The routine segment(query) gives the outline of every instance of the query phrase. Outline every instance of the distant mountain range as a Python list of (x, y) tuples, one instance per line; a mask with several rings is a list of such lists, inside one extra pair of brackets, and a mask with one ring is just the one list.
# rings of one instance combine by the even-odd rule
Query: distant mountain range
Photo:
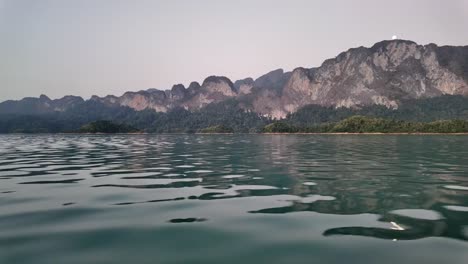
[[(234, 82), (225, 77), (213, 76), (206, 78), (202, 84), (193, 81), (187, 88), (181, 84), (174, 85), (172, 89), (163, 91), (154, 89), (135, 92), (127, 92), (121, 96), (109, 95), (105, 97), (94, 96), (89, 100), (108, 106), (123, 106), (139, 111), (150, 109), (160, 112), (166, 112), (176, 108), (183, 108), (189, 111), (199, 110), (209, 104), (222, 102), (228, 99), (234, 99), (238, 101), (241, 108), (247, 111), (274, 118), (283, 118), (304, 106), (313, 104), (323, 106), (354, 108), (372, 105), (382, 105), (388, 108), (397, 109), (403, 100), (435, 97), (443, 95), (468, 95), (468, 46), (458, 47), (454, 46), (420, 45), (414, 42), (405, 40), (381, 41), (369, 48), (364, 47), (354, 48), (340, 54), (335, 58), (327, 60), (318, 68), (297, 68), (290, 72), (285, 72), (281, 69), (270, 72), (256, 79), (248, 78)], [(73, 96), (66, 96), (60, 99), (52, 100), (42, 94), (39, 98), (27, 98), (17, 101), (6, 101), (0, 104), (0, 114), (36, 114), (56, 112), (62, 112), (84, 102), (84, 98)]]
[[(150, 89), (136, 92), (127, 92), (121, 96), (108, 95), (104, 97), (92, 96), (88, 101), (74, 95), (52, 100), (45, 95), (35, 98), (30, 97), (15, 101), (11, 100), (0, 103), (0, 133), (39, 133), (74, 132), (94, 124), (114, 124), (134, 128), (138, 131), (160, 133), (187, 133), (222, 130), (237, 133), (269, 131), (315, 131), (324, 129), (329, 132), (330, 125), (354, 116), (366, 116), (372, 119), (353, 118), (348, 120), (367, 120), (381, 129), (390, 124), (405, 125), (410, 123), (382, 122), (375, 118), (413, 122), (415, 128), (424, 128), (417, 122), (432, 122), (440, 120), (468, 120), (468, 47), (439, 46), (432, 44), (422, 46), (407, 40), (381, 41), (369, 48), (362, 47), (354, 48), (340, 54), (335, 58), (327, 60), (318, 68), (298, 68), (288, 73), (280, 69), (270, 72), (256, 79), (248, 78), (233, 82), (226, 77), (212, 76), (205, 79), (202, 84), (193, 81), (188, 87), (180, 84), (175, 85), (169, 90)], [(420, 131), (468, 131), (466, 122), (441, 122)], [(281, 124), (275, 124), (277, 119), (282, 119)]]

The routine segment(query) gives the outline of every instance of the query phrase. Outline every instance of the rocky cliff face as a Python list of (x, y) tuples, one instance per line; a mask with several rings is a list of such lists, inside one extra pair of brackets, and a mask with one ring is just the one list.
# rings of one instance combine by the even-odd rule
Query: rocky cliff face
[(433, 44), (422, 46), (410, 41), (400, 40), (379, 42), (370, 48), (361, 47), (349, 50), (340, 54), (336, 58), (325, 61), (320, 67), (311, 69), (297, 68), (292, 72), (275, 101), (276, 106), (270, 109), (258, 109), (260, 113), (280, 118), (308, 104), (339, 107), (356, 107), (376, 104), (385, 106), (389, 108), (397, 108), (401, 99), (432, 97), (444, 94), (453, 94), (468, 95), (468, 47), (439, 47)]
[(109, 105), (117, 105), (130, 107), (138, 111), (146, 109), (152, 109), (159, 112), (164, 112), (177, 107), (181, 107), (190, 110), (194, 110), (199, 109), (211, 103), (220, 102), (228, 98), (237, 96), (237, 92), (233, 84), (228, 78), (224, 77), (211, 76), (206, 79), (201, 86), (198, 82), (192, 82), (187, 89), (183, 84), (174, 85), (171, 90), (161, 91), (162, 90), (150, 89), (145, 91), (133, 92), (128, 92), (120, 97), (111, 96), (101, 97), (94, 96), (90, 99)]
[(468, 47), (450, 47), (454, 52), (444, 53), (440, 51), (449, 47), (440, 48), (434, 45), (422, 46), (410, 41), (395, 40), (380, 42), (369, 48), (355, 48), (343, 53), (334, 59), (327, 60), (321, 67), (307, 70), (301, 68), (294, 70), (290, 79), (284, 88), (281, 99), (284, 113), (293, 112), (307, 104), (315, 104), (342, 107), (356, 107), (362, 105), (378, 104), (397, 109), (400, 99), (432, 97), (444, 94), (455, 94), (468, 95), (468, 85), (466, 75), (461, 69), (465, 69), (468, 61)]
[[(402, 99), (432, 97), (448, 94), (468, 95), (468, 46), (463, 47), (439, 46), (432, 44), (422, 46), (410, 41), (401, 40), (381, 41), (370, 48), (362, 47), (351, 49), (338, 55), (336, 58), (325, 61), (320, 67), (310, 69), (298, 68), (288, 73), (280, 69), (273, 71), (255, 80), (249, 78), (232, 83), (227, 77), (210, 76), (201, 84), (194, 82), (187, 88), (180, 84), (173, 86), (171, 90), (162, 91), (154, 89), (136, 92), (128, 92), (120, 97), (112, 96), (100, 97), (94, 96), (90, 99), (109, 105), (118, 106), (127, 106), (136, 110), (153, 109), (159, 112), (166, 112), (178, 106), (193, 111), (212, 103), (220, 102), (233, 97), (240, 101), (245, 109), (276, 118), (282, 118), (306, 105), (313, 104), (338, 107), (357, 107), (374, 104), (383, 105), (390, 108), (397, 108)], [(0, 112), (15, 112), (30, 109), (37, 111), (64, 111), (67, 107), (83, 100), (77, 97), (65, 97), (54, 101), (42, 96), (38, 99), (26, 98), (20, 101), (8, 101), (0, 104)]]

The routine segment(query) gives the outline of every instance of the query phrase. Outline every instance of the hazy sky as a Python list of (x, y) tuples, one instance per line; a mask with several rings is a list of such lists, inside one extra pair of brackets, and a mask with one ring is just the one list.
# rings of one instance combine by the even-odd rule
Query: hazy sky
[(168, 89), (177, 82), (187, 85), (192, 81), (200, 81), (210, 75), (224, 75), (234, 80), (246, 77), (257, 77), (271, 70), (279, 68), (290, 70), (300, 66), (307, 67), (319, 66), (324, 60), (352, 47), (367, 46), (394, 35), (423, 44), (434, 42), (440, 45), (468, 45), (468, 0), (351, 0), (280, 0), (40, 0), (0, 0), (0, 101), (44, 94), (56, 98), (71, 94), (88, 98), (94, 94), (101, 96), (151, 88)]

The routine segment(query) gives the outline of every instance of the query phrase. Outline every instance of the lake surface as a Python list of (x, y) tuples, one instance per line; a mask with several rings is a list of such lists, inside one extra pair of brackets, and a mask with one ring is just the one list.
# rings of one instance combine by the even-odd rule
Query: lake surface
[(53, 135), (0, 135), (0, 263), (300, 263), (468, 263), (468, 136), (290, 135), (117, 135), (113, 136)]

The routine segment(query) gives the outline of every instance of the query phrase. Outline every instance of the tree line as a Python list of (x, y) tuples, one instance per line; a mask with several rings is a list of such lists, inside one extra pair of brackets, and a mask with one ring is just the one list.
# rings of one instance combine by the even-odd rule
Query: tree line
[(150, 110), (136, 111), (128, 107), (116, 106), (110, 106), (94, 101), (86, 101), (71, 108), (66, 111), (43, 114), (27, 115), (4, 114), (0, 116), (0, 133), (44, 133), (79, 132), (81, 127), (96, 121), (105, 120), (132, 127), (140, 131), (151, 133), (195, 133), (199, 132), (214, 133), (308, 132), (441, 132), (445, 133), (462, 131), (465, 127), (463, 120), (468, 120), (468, 98), (461, 96), (447, 96), (402, 101), (398, 109), (389, 109), (383, 106), (374, 105), (357, 108), (338, 108), (313, 105), (306, 106), (282, 120), (274, 120), (244, 109), (239, 101), (232, 99), (219, 103), (209, 105), (199, 110), (191, 112), (182, 108), (177, 108), (165, 113), (160, 113)]
[(308, 126), (298, 126), (292, 125), (284, 121), (276, 121), (264, 127), (263, 132), (266, 133), (468, 133), (468, 121), (462, 120), (440, 120), (432, 122), (419, 122), (380, 118), (360, 116), (353, 116), (340, 121)]

